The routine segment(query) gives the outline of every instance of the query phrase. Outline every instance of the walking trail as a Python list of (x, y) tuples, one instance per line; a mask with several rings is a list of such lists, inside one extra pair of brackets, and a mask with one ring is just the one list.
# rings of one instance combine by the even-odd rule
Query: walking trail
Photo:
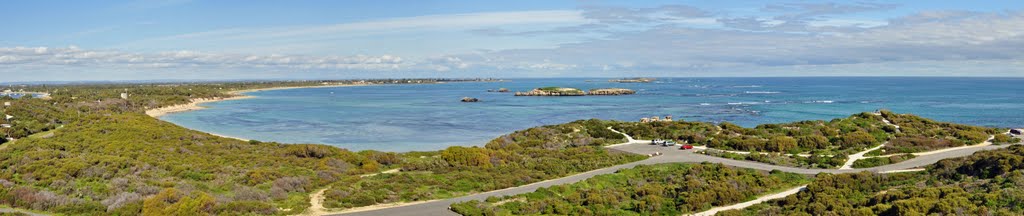
[[(347, 212), (353, 212), (356, 208), (337, 211), (332, 211), (325, 207), (324, 208), (323, 202), (325, 199), (324, 193), (331, 187), (329, 186), (324, 188), (323, 188), (310, 195), (310, 207), (299, 215), (320, 215), (335, 214)], [(389, 170), (383, 171), (376, 173), (368, 174), (360, 176), (362, 178), (373, 176), (384, 173), (398, 173), (401, 169), (393, 169)], [(361, 207), (358, 209), (371, 210), (376, 208), (366, 208), (371, 206)], [(389, 206), (393, 207), (394, 205)]]
[(839, 168), (844, 170), (848, 169), (852, 169), (852, 165), (858, 160), (865, 158), (864, 155), (872, 151), (877, 150), (885, 146), (888, 142), (887, 142), (872, 148), (850, 155), (846, 162)]
[(694, 216), (711, 216), (723, 211), (737, 209), (741, 209), (758, 204), (771, 200), (783, 198), (797, 193), (805, 189), (807, 185), (804, 185), (781, 192), (762, 196), (750, 201), (735, 204), (727, 206), (716, 207), (706, 211), (693, 214), (690, 215)]

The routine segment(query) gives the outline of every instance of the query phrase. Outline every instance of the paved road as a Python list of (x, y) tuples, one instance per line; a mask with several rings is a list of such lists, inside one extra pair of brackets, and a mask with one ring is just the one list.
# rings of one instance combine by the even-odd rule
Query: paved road
[(539, 188), (578, 182), (597, 175), (613, 173), (621, 169), (631, 168), (641, 164), (655, 164), (679, 162), (699, 163), (703, 162), (720, 163), (730, 166), (763, 170), (774, 170), (811, 175), (821, 173), (846, 173), (867, 171), (872, 172), (878, 172), (916, 168), (932, 164), (942, 159), (966, 156), (978, 151), (996, 149), (1008, 147), (1010, 145), (989, 146), (951, 151), (921, 156), (900, 163), (870, 168), (837, 170), (838, 169), (808, 169), (780, 166), (748, 161), (742, 161), (704, 155), (695, 153), (691, 150), (679, 150), (673, 147), (664, 147), (642, 143), (633, 143), (624, 145), (618, 145), (610, 148), (623, 151), (640, 154), (650, 154), (656, 152), (664, 153), (664, 155), (649, 158), (644, 160), (595, 170), (579, 174), (517, 187), (454, 198), (398, 207), (368, 211), (338, 214), (342, 215), (385, 215), (408, 216), (443, 215), (459, 215), (447, 209), (451, 204), (471, 200), (483, 200), (491, 196), (500, 196), (521, 194), (532, 192)]

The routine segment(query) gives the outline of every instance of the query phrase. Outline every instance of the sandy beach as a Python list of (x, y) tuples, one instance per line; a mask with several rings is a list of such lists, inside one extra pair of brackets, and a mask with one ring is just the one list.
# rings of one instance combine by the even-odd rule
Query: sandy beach
[(206, 109), (200, 105), (206, 103), (231, 100), (238, 100), (254, 98), (255, 96), (244, 95), (245, 93), (276, 90), (292, 89), (311, 88), (344, 87), (357, 86), (365, 86), (369, 84), (346, 84), (344, 85), (327, 85), (305, 86), (278, 87), (268, 88), (251, 89), (231, 91), (225, 93), (235, 96), (227, 97), (203, 98), (193, 99), (190, 103), (186, 104), (177, 105), (157, 108), (146, 110), (146, 114), (153, 117), (158, 117), (172, 113)]
[(185, 104), (170, 106), (146, 110), (146, 114), (153, 117), (159, 117), (168, 114), (172, 113), (188, 111), (204, 109), (201, 104), (205, 103), (221, 101), (234, 100), (238, 100), (252, 98), (255, 96), (240, 95), (236, 96), (223, 98), (205, 98), (193, 99), (191, 103)]
[[(345, 87), (356, 86), (365, 86), (370, 84), (347, 84), (343, 85), (328, 85), (306, 86), (278, 87), (253, 89), (240, 90), (225, 92), (235, 96), (227, 97), (201, 98), (194, 99), (189, 103), (145, 110), (145, 113), (150, 116), (156, 118), (173, 113), (191, 111), (205, 109), (201, 104), (213, 102), (233, 100), (239, 100), (255, 98), (255, 96), (246, 95), (243, 93), (277, 90), (291, 89), (310, 88)], [(245, 141), (249, 141), (249, 139), (235, 137), (212, 133), (209, 133), (212, 135)]]

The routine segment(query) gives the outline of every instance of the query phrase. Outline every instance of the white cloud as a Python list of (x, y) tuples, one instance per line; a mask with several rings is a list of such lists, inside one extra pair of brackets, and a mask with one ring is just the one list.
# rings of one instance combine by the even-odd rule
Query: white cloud
[[(175, 36), (156, 40), (228, 41), (242, 39), (275, 45), (293, 46), (308, 40), (318, 43), (333, 43), (317, 39), (396, 31), (402, 38), (371, 40), (382, 45), (405, 40), (414, 48), (434, 51), (428, 56), (414, 56), (399, 54), (352, 55), (269, 55), (231, 54), (203, 51), (147, 52), (117, 50), (93, 50), (76, 48), (28, 47), (0, 48), (0, 73), (46, 67), (119, 70), (152, 69), (211, 71), (247, 71), (236, 76), (275, 72), (274, 77), (294, 78), (289, 75), (327, 76), (356, 74), (366, 77), (506, 76), (511, 77), (547, 76), (717, 76), (808, 75), (983, 75), (1024, 76), (1024, 70), (1020, 66), (1024, 60), (1024, 12), (923, 12), (885, 21), (831, 17), (827, 14), (846, 14), (861, 11), (886, 9), (887, 5), (847, 6), (827, 4), (823, 5), (788, 5), (808, 10), (771, 17), (731, 17), (686, 7), (670, 7), (584, 11), (534, 11), (443, 15), (368, 21), (344, 24), (299, 27), (232, 29)], [(575, 36), (601, 34), (597, 36), (555, 46), (502, 49), (476, 49), (456, 52), (431, 50), (436, 46), (447, 46), (451, 44), (419, 40), (419, 29), (441, 28), (491, 38), (479, 41), (498, 43), (543, 35)], [(503, 25), (565, 23), (541, 28), (515, 29)], [(453, 37), (457, 44), (467, 38)], [(386, 47), (374, 51), (389, 53)]]
[[(647, 30), (613, 32), (605, 39), (563, 45), (554, 49), (526, 49), (506, 50), (477, 54), (493, 60), (490, 65), (520, 65), (525, 62), (542, 63), (551, 60), (567, 65), (575, 65), (571, 69), (586, 72), (593, 71), (626, 72), (643, 71), (653, 73), (677, 71), (716, 71), (723, 68), (742, 68), (753, 76), (760, 72), (755, 67), (774, 67), (863, 64), (898, 64), (908, 62), (946, 61), (950, 63), (976, 61), (1020, 61), (1024, 56), (1024, 12), (958, 14), (953, 18), (935, 15), (944, 13), (924, 13), (905, 17), (889, 25), (851, 20), (832, 20), (832, 24), (845, 26), (843, 31), (806, 25), (797, 32), (791, 32), (791, 28), (763, 28), (759, 30), (696, 28), (683, 25), (660, 25)], [(1024, 70), (1016, 69), (1016, 76), (1024, 75)], [(993, 64), (992, 68), (1008, 68)], [(908, 69), (908, 73), (924, 71)], [(1004, 71), (1000, 75), (1015, 75)], [(946, 68), (951, 72), (959, 68)]]
[(60, 66), (74, 66), (101, 67), (125, 69), (136, 68), (173, 67), (212, 69), (239, 68), (311, 69), (309, 68), (326, 69), (357, 70), (391, 70), (400, 69), (404, 66), (408, 65), (401, 57), (389, 55), (371, 56), (362, 55), (346, 56), (313, 56), (291, 55), (256, 55), (224, 54), (190, 51), (182, 51), (151, 53), (135, 53), (116, 50), (87, 50), (72, 46), (65, 48), (35, 47), (6, 47), (0, 48), (0, 64), (7, 65)]
[(241, 28), (223, 29), (159, 37), (128, 42), (115, 46), (124, 49), (142, 50), (172, 44), (179, 47), (193, 47), (200, 49), (211, 47), (233, 50), (251, 50), (255, 47), (270, 47), (264, 49), (275, 49), (297, 47), (306, 51), (310, 48), (335, 46), (340, 43), (345, 44), (351, 41), (379, 41), (381, 36), (402, 35), (406, 37), (425, 34), (423, 32), (456, 32), (489, 27), (527, 25), (576, 25), (588, 22), (578, 10), (542, 10), (534, 11), (490, 12), (418, 16), (360, 21), (336, 24)]

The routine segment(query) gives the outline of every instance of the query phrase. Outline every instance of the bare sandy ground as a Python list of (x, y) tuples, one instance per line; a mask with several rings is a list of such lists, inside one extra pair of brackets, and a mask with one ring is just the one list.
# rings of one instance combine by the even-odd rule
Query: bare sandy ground
[(882, 144), (872, 148), (867, 149), (863, 151), (850, 155), (849, 154), (848, 160), (838, 169), (853, 169), (852, 166), (856, 161), (865, 158), (864, 155), (870, 152), (881, 148), (885, 146), (886, 142)]
[(878, 172), (884, 174), (890, 173), (894, 173), (911, 172), (917, 172), (924, 171), (927, 169), (923, 168), (914, 168), (916, 169), (911, 169), (893, 170), (884, 171)]
[(606, 128), (612, 131), (612, 132), (622, 134), (627, 140), (627, 142), (623, 143), (610, 145), (606, 146), (604, 146), (608, 148), (612, 147), (624, 145), (636, 143), (649, 143), (652, 141), (648, 140), (636, 140), (628, 134), (620, 132), (616, 130), (611, 127)]
[[(979, 148), (984, 147), (992, 145), (995, 137), (994, 135), (990, 135), (990, 137), (985, 141), (981, 143), (973, 145), (969, 145), (947, 148), (934, 150), (930, 151), (923, 152), (909, 153), (915, 156), (921, 156), (942, 153), (952, 151), (963, 150), (961, 149)], [(898, 155), (902, 155), (903, 153), (898, 154), (893, 154), (873, 156), (865, 156), (859, 159), (867, 158), (882, 157), (889, 157)]]
[(146, 114), (152, 117), (158, 117), (172, 113), (190, 111), (204, 109), (206, 108), (200, 105), (206, 103), (221, 101), (246, 99), (253, 98), (253, 96), (241, 95), (236, 96), (223, 98), (203, 98), (193, 99), (190, 103), (157, 108), (146, 110)]
[(254, 96), (245, 95), (244, 93), (277, 90), (291, 89), (312, 88), (342, 87), (359, 86), (365, 86), (365, 84), (348, 84), (344, 85), (326, 85), (304, 86), (281, 87), (250, 89), (225, 92), (233, 96), (229, 97), (219, 98), (203, 98), (193, 99), (190, 103), (186, 104), (163, 107), (146, 110), (146, 114), (153, 117), (158, 117), (172, 113), (190, 111), (204, 109), (200, 104), (220, 101), (235, 100), (254, 98)]
[[(626, 145), (637, 143), (650, 143), (652, 140), (637, 140), (625, 133), (616, 130), (611, 127), (606, 128), (613, 132), (618, 133), (624, 135), (628, 142), (616, 144), (604, 146), (604, 147), (609, 148)], [(737, 151), (725, 150), (709, 148), (705, 146), (693, 146), (693, 150), (707, 150), (725, 152), (729, 153), (744, 154), (751, 154), (751, 152), (741, 151)], [(801, 153), (801, 154), (786, 154), (784, 155), (791, 156), (808, 157), (813, 156), (809, 154), (805, 154)], [(767, 155), (772, 153), (764, 152), (760, 152), (760, 154)]]
[(721, 211), (731, 210), (736, 209), (741, 209), (757, 204), (765, 202), (770, 200), (783, 198), (797, 193), (803, 190), (807, 185), (797, 187), (781, 192), (767, 195), (759, 197), (754, 200), (727, 206), (716, 207), (706, 211), (690, 215), (697, 216), (711, 216)]
[(988, 146), (993, 144), (992, 142), (994, 138), (994, 136), (990, 136), (986, 141), (975, 145), (963, 146), (941, 149), (932, 151), (913, 153), (912, 154), (916, 156), (920, 156), (934, 154), (951, 151), (970, 148), (975, 148)]
[[(326, 190), (330, 189), (330, 186), (325, 188), (321, 189), (310, 195), (310, 202), (311, 206), (305, 211), (298, 215), (316, 215), (314, 216), (322, 215), (346, 213), (363, 211), (367, 211), (409, 205), (424, 203), (430, 201), (408, 202), (404, 202), (383, 204), (360, 207), (338, 210), (331, 210), (323, 206), (323, 202), (325, 198), (324, 194)], [(373, 176), (384, 173), (396, 173), (400, 172), (400, 169), (392, 169), (381, 172), (363, 175), (359, 176), (362, 178)]]

